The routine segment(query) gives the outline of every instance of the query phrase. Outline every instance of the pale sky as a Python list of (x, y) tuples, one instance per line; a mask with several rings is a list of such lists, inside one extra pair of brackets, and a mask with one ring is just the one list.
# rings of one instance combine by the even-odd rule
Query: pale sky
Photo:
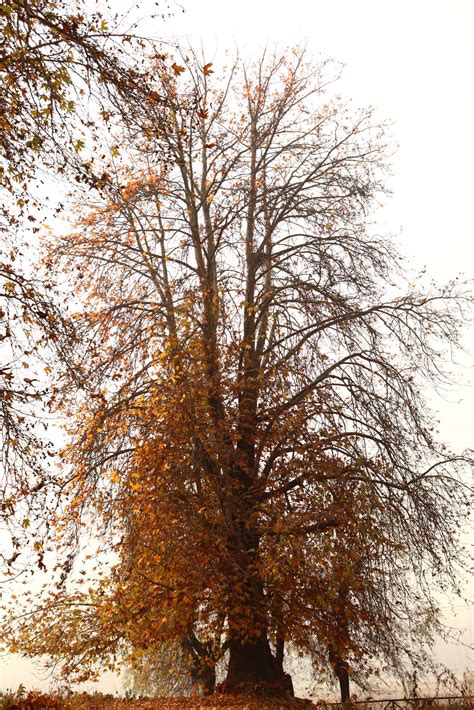
[[(186, 13), (178, 11), (172, 20), (146, 23), (146, 33), (169, 38), (174, 35), (204, 49), (206, 60), (224, 63), (223, 52), (238, 47), (241, 54), (259, 54), (264, 47), (277, 44), (282, 48), (305, 42), (309, 53), (343, 62), (346, 66), (338, 91), (353, 100), (354, 106), (373, 105), (381, 118), (393, 121), (392, 135), (400, 147), (393, 161), (394, 178), (389, 182), (394, 194), (383, 215), (384, 229), (396, 233), (403, 229), (400, 239), (403, 251), (440, 281), (447, 280), (461, 272), (474, 278), (474, 216), (472, 195), (474, 188), (474, 94), (472, 77), (473, 55), (474, 2), (469, 0), (271, 0), (181, 0)], [(473, 385), (458, 390), (445, 402), (433, 399), (440, 408), (441, 436), (459, 450), (474, 446)], [(41, 685), (28, 663), (11, 659), (0, 663), (0, 688)], [(474, 652), (458, 647), (450, 649), (439, 647), (440, 660), (451, 664), (459, 673), (473, 665)], [(452, 625), (469, 628), (464, 640), (473, 644), (472, 608), (457, 608), (457, 618), (447, 609)], [(141, 14), (146, 15), (154, 10), (153, 0), (145, 0), (139, 5)], [(131, 7), (128, 0), (113, 3), (114, 9)], [(466, 334), (467, 345), (474, 351), (473, 339)], [(460, 371), (460, 377), (467, 377), (467, 370)]]

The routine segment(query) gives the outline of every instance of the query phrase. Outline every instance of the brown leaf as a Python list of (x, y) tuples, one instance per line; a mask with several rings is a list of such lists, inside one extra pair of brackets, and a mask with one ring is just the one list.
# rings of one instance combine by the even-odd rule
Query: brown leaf
[(175, 74), (175, 75), (179, 76), (181, 73), (185, 72), (185, 67), (179, 65), (175, 63), (174, 62), (171, 66)]

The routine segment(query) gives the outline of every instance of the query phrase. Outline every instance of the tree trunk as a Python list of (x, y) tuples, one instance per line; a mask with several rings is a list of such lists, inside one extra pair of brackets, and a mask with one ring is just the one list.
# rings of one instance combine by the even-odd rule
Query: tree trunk
[(285, 643), (283, 637), (279, 636), (276, 643), (275, 658), (276, 663), (278, 668), (281, 673), (283, 673), (284, 648)]
[(234, 489), (230, 507), (233, 525), (229, 540), (230, 557), (238, 562), (242, 575), (242, 581), (238, 588), (246, 590), (244, 594), (239, 591), (231, 602), (231, 610), (228, 616), (228, 637), (229, 661), (227, 675), (222, 687), (225, 692), (236, 694), (257, 694), (279, 696), (287, 696), (292, 688), (291, 677), (286, 678), (282, 667), (283, 655), (283, 646), (280, 650), (281, 658), (273, 656), (268, 636), (267, 611), (263, 584), (254, 570), (259, 568), (258, 561), (260, 536), (254, 529), (251, 521), (256, 509), (256, 502), (249, 493), (254, 482), (250, 474), (253, 470), (255, 455), (253, 438), (256, 425), (255, 418), (256, 396), (255, 390), (241, 403), (242, 409), (249, 408), (247, 416), (243, 416), (240, 428), (243, 434), (238, 446), (246, 465), (239, 464), (233, 471)]
[(345, 708), (349, 707), (350, 695), (350, 681), (348, 668), (348, 663), (342, 658), (340, 654), (331, 647), (329, 649), (329, 659), (335, 674), (338, 679), (340, 688), (341, 698), (341, 702)]
[(190, 671), (193, 687), (200, 690), (205, 695), (210, 695), (214, 693), (216, 681), (215, 663), (207, 647), (198, 639), (193, 630), (192, 630), (183, 635), (181, 642), (182, 647), (189, 656), (190, 662)]
[(291, 694), (291, 677), (286, 678), (273, 655), (266, 635), (251, 641), (235, 639), (229, 642), (229, 662), (227, 675), (224, 685), (225, 692), (238, 694), (247, 692), (271, 695), (286, 695)]
[(196, 686), (200, 688), (204, 696), (212, 695), (215, 691), (216, 679), (215, 667), (213, 664), (212, 666), (208, 665), (200, 669), (200, 671), (197, 675), (197, 679)]
[(346, 663), (336, 670), (338, 678), (340, 687), (341, 698), (341, 702), (344, 707), (348, 707), (350, 698), (350, 689), (349, 676), (348, 672), (347, 663)]

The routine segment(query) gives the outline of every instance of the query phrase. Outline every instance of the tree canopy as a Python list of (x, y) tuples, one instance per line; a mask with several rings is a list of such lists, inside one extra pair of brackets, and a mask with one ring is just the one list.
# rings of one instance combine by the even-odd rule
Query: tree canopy
[[(375, 653), (389, 661), (399, 657), (406, 634), (416, 632), (415, 613), (434, 626), (437, 616), (433, 584), (454, 586), (460, 549), (456, 530), (467, 498), (458, 474), (467, 457), (452, 454), (435, 440), (436, 425), (423, 397), (423, 385), (449, 381), (445, 360), (457, 345), (469, 298), (457, 281), (442, 287), (401, 286), (403, 266), (392, 241), (375, 233), (368, 216), (382, 198), (388, 153), (384, 128), (369, 110), (354, 112), (328, 91), (332, 66), (311, 64), (301, 50), (267, 55), (252, 65), (239, 60), (221, 76), (213, 65), (191, 52), (179, 59), (156, 53), (150, 60), (151, 89), (122, 121), (122, 153), (102, 181), (101, 193), (79, 212), (74, 232), (51, 240), (46, 263), (53, 272), (64, 271), (80, 304), (75, 315), (76, 336), (52, 399), (70, 419), (70, 443), (63, 455), (63, 509), (55, 521), (57, 545), (64, 550), (59, 585), (28, 616), (11, 620), (12, 647), (30, 655), (46, 654), (62, 661), (64, 673), (78, 679), (124, 660), (134, 661), (191, 633), (203, 649), (201, 664), (212, 664), (228, 653), (226, 690), (289, 687), (283, 668), (284, 644), (332, 665), (345, 688), (352, 668), (364, 676), (376, 670)], [(81, 581), (68, 585), (80, 531), (91, 528), (115, 556), (113, 570), (87, 586), (88, 568)]]

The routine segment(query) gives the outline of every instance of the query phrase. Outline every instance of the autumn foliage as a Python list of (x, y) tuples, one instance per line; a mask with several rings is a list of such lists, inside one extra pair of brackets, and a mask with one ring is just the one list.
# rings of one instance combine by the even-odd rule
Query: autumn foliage
[[(269, 56), (250, 66), (239, 61), (222, 73), (200, 57), (153, 55), (148, 76), (153, 88), (121, 123), (122, 154), (101, 181), (100, 194), (79, 211), (73, 233), (51, 239), (44, 260), (51, 273), (64, 274), (77, 301), (73, 337), (64, 345), (62, 371), (48, 401), (67, 417), (69, 439), (59, 473), (60, 503), (51, 522), (58, 559), (56, 585), (24, 617), (11, 616), (7, 630), (12, 650), (59, 660), (63, 674), (79, 681), (126, 661), (133, 665), (171, 642), (189, 649), (196, 678), (212, 692), (217, 662), (226, 662), (225, 692), (292, 693), (291, 680), (282, 667), (286, 649), (292, 649), (334, 669), (346, 698), (350, 675), (363, 682), (382, 659), (394, 667), (403, 660), (406, 637), (417, 634), (413, 620), (423, 618), (426, 631), (437, 627), (437, 612), (427, 566), (448, 586), (456, 578), (452, 561), (458, 551), (456, 527), (465, 501), (458, 474), (466, 458), (450, 454), (434, 437), (434, 424), (420, 390), (424, 380), (442, 381), (446, 348), (456, 347), (467, 298), (460, 284), (425, 288), (401, 286), (401, 262), (392, 243), (369, 229), (367, 215), (381, 198), (387, 156), (384, 129), (367, 110), (355, 114), (326, 91), (332, 67), (311, 65), (302, 51)], [(91, 534), (101, 550), (81, 552), (81, 541)]]

